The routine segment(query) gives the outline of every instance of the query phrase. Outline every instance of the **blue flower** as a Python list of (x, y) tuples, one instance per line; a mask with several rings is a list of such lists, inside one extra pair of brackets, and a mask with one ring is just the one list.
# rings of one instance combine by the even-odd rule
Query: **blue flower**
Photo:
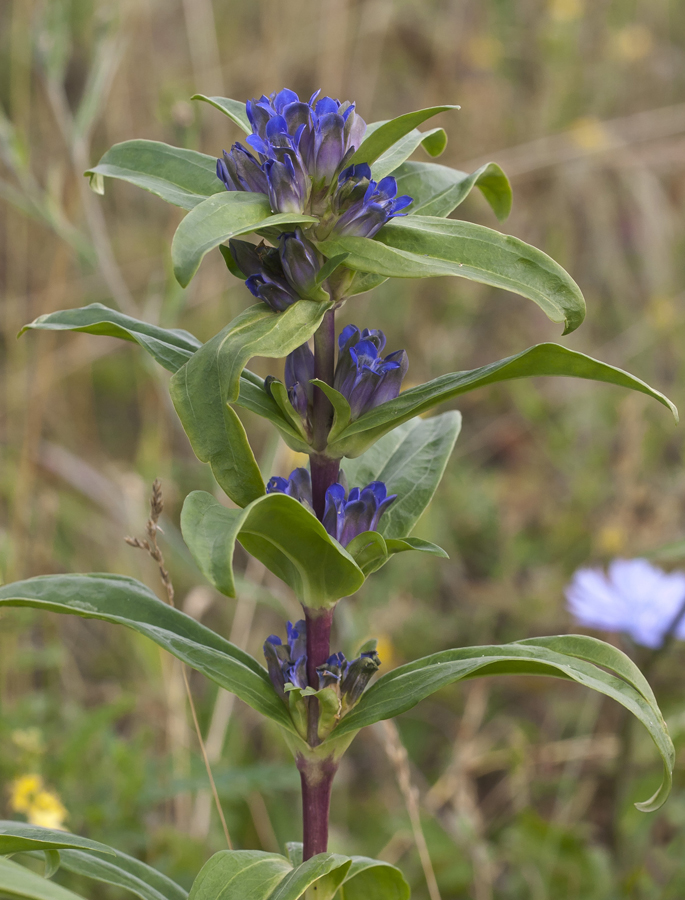
[(580, 625), (602, 630), (624, 632), (638, 644), (653, 649), (661, 647), (667, 634), (673, 633), (676, 638), (685, 640), (685, 595), (685, 573), (679, 572), (666, 573), (646, 560), (640, 558), (631, 560), (615, 559), (609, 566), (606, 575), (601, 569), (579, 569), (565, 591), (569, 610)]
[[(376, 480), (363, 488), (352, 488), (348, 495), (344, 486), (337, 482), (327, 489), (323, 524), (328, 534), (335, 538), (342, 546), (346, 546), (357, 535), (370, 530), (377, 530), (380, 519), (385, 511), (396, 499), (397, 495), (388, 495), (385, 483)], [(288, 479), (276, 476), (272, 477), (267, 484), (266, 489), (267, 493), (286, 493), (311, 508), (312, 504), (311, 481), (309, 470), (299, 467), (292, 471)]]
[(315, 376), (315, 358), (308, 344), (303, 344), (286, 357), (285, 370), (285, 383), (290, 403), (303, 420), (307, 433), (311, 436), (311, 419), (313, 404), (314, 387), (310, 382)]
[(325, 663), (317, 668), (318, 684), (309, 686), (306, 673), (307, 654), (305, 621), (301, 620), (294, 624), (287, 622), (287, 639), (285, 645), (277, 635), (270, 635), (264, 644), (264, 652), (270, 677), (275, 689), (281, 698), (286, 700), (285, 685), (289, 683), (302, 690), (311, 687), (315, 690), (333, 688), (340, 703), (340, 711), (342, 715), (358, 702), (373, 675), (382, 664), (376, 649), (376, 641), (371, 641), (362, 647), (358, 658), (348, 661), (342, 652), (332, 654)]
[(386, 338), (382, 331), (365, 329), (361, 332), (355, 325), (348, 325), (341, 333), (338, 340), (339, 354), (334, 380), (334, 388), (344, 395), (350, 404), (352, 421), (380, 404), (397, 397), (408, 368), (408, 358), (405, 350), (396, 351), (383, 358), (381, 354), (385, 346)]
[(348, 496), (342, 484), (334, 483), (326, 492), (323, 524), (329, 534), (337, 539), (342, 546), (346, 546), (354, 538), (363, 532), (377, 530), (380, 518), (388, 507), (393, 503), (397, 495), (388, 496), (385, 484), (376, 480), (363, 488), (352, 488)]
[(264, 645), (264, 652), (267, 663), (268, 672), (274, 687), (281, 697), (285, 699), (285, 684), (290, 683), (299, 688), (303, 689), (307, 687), (306, 664), (307, 660), (306, 651), (306, 625), (303, 619), (294, 624), (287, 622), (287, 640), (285, 645), (277, 635), (270, 635)]
[(257, 245), (234, 239), (229, 240), (229, 249), (238, 268), (246, 277), (246, 285), (253, 295), (267, 304), (275, 311), (282, 311), (301, 298), (321, 299), (327, 296), (315, 282), (321, 265), (321, 258), (311, 242), (304, 237), (302, 230), (298, 228), (293, 232), (287, 232), (280, 235), (278, 249), (264, 244)]
[(365, 237), (371, 237), (393, 217), (406, 215), (402, 210), (411, 204), (412, 198), (407, 195), (397, 196), (397, 183), (394, 177), (386, 176), (378, 183), (371, 178), (371, 169), (367, 163), (347, 167), (339, 176), (339, 187), (333, 199), (333, 211), (336, 217), (331, 234), (341, 236), (345, 235)]

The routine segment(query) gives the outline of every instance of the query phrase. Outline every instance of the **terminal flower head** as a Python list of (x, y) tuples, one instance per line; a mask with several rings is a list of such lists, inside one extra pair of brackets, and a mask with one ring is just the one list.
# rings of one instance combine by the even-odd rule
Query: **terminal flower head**
[(319, 236), (344, 235), (371, 237), (392, 217), (407, 214), (402, 212), (413, 200), (407, 196), (397, 197), (397, 180), (389, 174), (377, 182), (373, 179), (370, 166), (366, 163), (351, 165), (350, 161), (363, 140), (367, 125), (356, 112), (354, 103), (313, 94), (308, 101), (301, 101), (295, 92), (285, 89), (248, 102), (245, 109), (253, 132), (246, 139), (249, 149), (237, 143), (217, 161), (216, 174), (228, 191), (246, 191), (267, 194), (273, 213), (308, 213), (320, 218)]
[(350, 709), (359, 701), (371, 678), (378, 670), (381, 664), (380, 658), (376, 650), (376, 642), (372, 641), (363, 648), (358, 658), (348, 661), (343, 653), (339, 652), (330, 656), (326, 663), (317, 668), (319, 680), (319, 689), (330, 687), (334, 688), (340, 699), (343, 713)]
[[(362, 489), (357, 487), (350, 490), (348, 495), (344, 486), (337, 482), (327, 489), (323, 525), (327, 532), (345, 547), (356, 536), (368, 530), (377, 530), (382, 515), (398, 495), (388, 495), (385, 483), (376, 480)], [(274, 493), (284, 493), (298, 500), (308, 507), (312, 507), (311, 479), (309, 471), (301, 467), (292, 471), (288, 479), (276, 476), (270, 479), (266, 487), (267, 494)]]
[(606, 573), (599, 569), (584, 568), (577, 571), (565, 591), (568, 608), (579, 624), (589, 627), (628, 634), (637, 644), (653, 649), (661, 648), (667, 635), (672, 633), (676, 638), (685, 640), (685, 615), (681, 615), (685, 605), (685, 573), (676, 571), (668, 573), (644, 559), (637, 558), (631, 560), (617, 559), (611, 562)]
[(345, 396), (351, 406), (351, 416), (353, 420), (380, 404), (397, 397), (408, 368), (408, 358), (405, 350), (396, 351), (383, 358), (381, 355), (386, 343), (386, 338), (382, 331), (365, 329), (361, 332), (355, 325), (348, 325), (341, 333), (338, 340), (339, 354), (334, 380), (334, 388)]

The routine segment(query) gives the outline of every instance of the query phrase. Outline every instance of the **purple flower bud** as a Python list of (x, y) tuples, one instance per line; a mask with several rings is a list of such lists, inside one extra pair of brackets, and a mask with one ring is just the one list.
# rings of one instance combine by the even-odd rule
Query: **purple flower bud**
[(232, 147), (230, 153), (223, 152), (223, 159), (217, 160), (217, 175), (229, 191), (240, 191), (268, 193), (268, 185), (266, 176), (256, 158), (236, 142)]
[(377, 671), (380, 665), (380, 660), (376, 660), (368, 655), (364, 654), (357, 659), (352, 661), (348, 664), (347, 671), (341, 685), (341, 691), (343, 702), (343, 708), (345, 712), (358, 703), (370, 680)]
[(321, 259), (314, 246), (304, 236), (300, 227), (295, 232), (283, 233), (279, 240), (279, 248), (280, 258), (284, 273), (290, 284), (297, 292), (299, 296), (310, 299), (316, 299), (316, 293), (322, 290), (317, 286), (316, 281), (321, 265)]
[(387, 176), (378, 183), (371, 179), (371, 172), (367, 163), (347, 167), (339, 176), (339, 187), (334, 199), (334, 210), (339, 216), (333, 227), (332, 234), (371, 237), (392, 217), (407, 214), (400, 212), (412, 202), (412, 198), (406, 195), (397, 198), (397, 181), (391, 176)]
[(294, 293), (285, 280), (270, 277), (265, 273), (249, 276), (244, 283), (253, 295), (264, 302), (276, 312), (281, 312), (298, 300), (298, 295)]
[(311, 480), (309, 471), (304, 468), (297, 468), (290, 473), (288, 480), (274, 475), (267, 484), (266, 489), (266, 494), (275, 493), (284, 493), (292, 497), (307, 506), (311, 507), (312, 503)]
[(313, 401), (313, 386), (309, 381), (315, 377), (314, 356), (308, 345), (304, 344), (286, 357), (285, 370), (285, 383), (290, 403), (302, 418), (306, 428), (309, 428), (309, 415)]
[(365, 329), (361, 331), (355, 326), (346, 326), (339, 338), (339, 356), (334, 379), (334, 386), (350, 403), (352, 421), (382, 403), (396, 398), (408, 368), (408, 357), (404, 350), (396, 351), (384, 358), (380, 355), (385, 346), (385, 336), (381, 331)]

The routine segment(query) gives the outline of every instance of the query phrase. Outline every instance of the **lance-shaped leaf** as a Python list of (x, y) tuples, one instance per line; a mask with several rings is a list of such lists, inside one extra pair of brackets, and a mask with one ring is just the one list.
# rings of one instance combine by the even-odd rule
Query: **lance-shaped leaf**
[(228, 596), (235, 596), (235, 581), (233, 571), (233, 557), (236, 539), (272, 572), (289, 585), (303, 604), (311, 608), (331, 607), (341, 598), (355, 593), (364, 582), (364, 576), (350, 554), (328, 535), (320, 521), (297, 500), (284, 494), (276, 493), (259, 498), (242, 510), (228, 509), (206, 492), (194, 491), (186, 498), (181, 517), (181, 525), (183, 536), (199, 568), (217, 589)]
[(414, 129), (383, 153), (374, 163), (372, 167), (372, 176), (374, 180), (379, 181), (384, 177), (392, 173), (421, 146), (433, 157), (439, 156), (444, 150), (447, 144), (447, 136), (443, 128), (436, 128), (425, 132)]
[(396, 118), (379, 123), (375, 123), (367, 129), (367, 135), (351, 159), (351, 164), (366, 163), (374, 163), (384, 153), (404, 137), (428, 119), (442, 112), (460, 108), (454, 105), (445, 105), (428, 108), (405, 114)]
[(208, 103), (228, 117), (236, 124), (247, 134), (252, 134), (252, 129), (246, 111), (246, 105), (244, 102), (222, 97), (214, 96), (209, 97), (202, 94), (195, 94), (190, 99), (203, 101)]
[(187, 892), (166, 876), (142, 862), (105, 845), (70, 833), (12, 821), (0, 821), (0, 855), (21, 852), (28, 852), (38, 857), (47, 852), (54, 852), (57, 859), (57, 866), (100, 882), (119, 886), (145, 900), (186, 900)]
[(516, 238), (473, 223), (428, 216), (413, 215), (403, 219), (395, 219), (383, 227), (374, 238), (343, 237), (321, 242), (318, 246), (325, 255), (330, 256), (345, 252), (350, 254), (345, 263), (348, 268), (390, 277), (420, 278), (434, 276), (454, 275), (517, 293), (535, 302), (553, 322), (564, 323), (564, 335), (580, 326), (585, 314), (585, 301), (577, 285), (564, 269), (543, 252)]
[(154, 194), (171, 204), (190, 210), (214, 194), (225, 194), (225, 187), (216, 175), (216, 158), (191, 150), (175, 147), (164, 143), (147, 140), (132, 140), (116, 144), (107, 151), (96, 166), (86, 172), (91, 179), (91, 184), (98, 193), (104, 193), (104, 178), (109, 177), (129, 182)]
[(20, 898), (20, 900), (84, 900), (83, 896), (70, 891), (51, 881), (46, 879), (9, 859), (0, 858), (0, 895), (4, 898)]
[(260, 851), (221, 851), (213, 855), (203, 867), (194, 882), (188, 900), (243, 900), (248, 897), (252, 900), (266, 900), (292, 868), (285, 858), (277, 854)]
[(315, 218), (294, 213), (284, 213), (272, 214), (269, 201), (265, 194), (233, 191), (225, 191), (209, 198), (197, 206), (181, 221), (172, 241), (171, 253), (176, 278), (183, 287), (187, 286), (197, 270), (203, 257), (212, 249), (234, 237), (274, 226), (303, 224), (317, 222)]
[[(209, 463), (220, 486), (240, 507), (264, 494), (264, 485), (240, 421), (229, 405), (237, 401), (241, 390), (241, 373), (251, 356), (283, 357), (309, 339), (320, 323), (329, 304), (300, 300), (281, 313), (275, 313), (262, 303), (250, 307), (234, 319), (217, 335), (205, 344), (171, 379), (170, 390), (174, 405), (195, 453), (200, 460)], [(291, 429), (295, 439), (300, 440), (299, 435)], [(290, 428), (284, 417), (284, 429)]]
[(612, 698), (629, 710), (645, 727), (654, 741), (663, 761), (664, 772), (661, 786), (650, 800), (636, 805), (645, 812), (662, 806), (670, 791), (675, 754), (666, 726), (651, 689), (640, 671), (628, 657), (616, 648), (594, 638), (576, 635), (532, 639), (499, 646), (480, 646), (443, 651), (400, 667), (384, 675), (366, 691), (358, 705), (337, 726), (332, 736), (337, 737), (383, 719), (394, 717), (407, 710), (445, 685), (467, 678), (495, 674), (551, 675), (574, 681)]
[(629, 373), (557, 344), (544, 342), (516, 355), (473, 370), (445, 375), (401, 393), (398, 397), (371, 410), (345, 428), (328, 452), (335, 455), (356, 457), (391, 429), (449, 399), (483, 386), (516, 378), (538, 376), (568, 376), (613, 384), (646, 394), (670, 409), (677, 421), (677, 408), (663, 394)]
[(144, 635), (193, 668), (236, 695), (259, 712), (271, 718), (290, 731), (294, 730), (283, 704), (273, 689), (266, 670), (251, 656), (183, 613), (165, 604), (143, 584), (124, 575), (97, 574), (41, 576), (0, 587), (0, 606), (28, 606), (59, 613), (73, 614), (86, 618), (94, 618), (126, 626)]
[(136, 319), (109, 308), (99, 303), (95, 303), (85, 307), (58, 311), (40, 316), (21, 330), (20, 335), (29, 330), (73, 331), (114, 337), (137, 343), (165, 368), (175, 373), (203, 344), (187, 331), (179, 329), (165, 329)]
[(397, 553), (405, 552), (413, 550), (423, 552), (443, 558), (448, 558), (448, 554), (444, 550), (434, 543), (417, 538), (407, 537), (403, 539), (385, 539), (380, 532), (366, 531), (358, 535), (348, 544), (346, 548), (362, 571), (365, 577), (377, 571)]
[(397, 181), (398, 194), (411, 196), (414, 202), (408, 209), (410, 215), (419, 215), (445, 217), (462, 203), (474, 186), (478, 187), (499, 220), (506, 219), (510, 212), (512, 203), (512, 190), (506, 175), (496, 163), (487, 163), (471, 174), (433, 163), (421, 162), (406, 162), (392, 173)]
[(408, 535), (430, 502), (439, 484), (461, 428), (461, 415), (455, 410), (426, 420), (420, 419), (406, 423), (386, 435), (360, 457), (344, 462), (343, 467), (350, 484), (361, 486), (374, 481), (385, 482), (388, 494), (397, 494), (397, 498), (381, 517), (378, 530), (387, 538), (403, 538)]

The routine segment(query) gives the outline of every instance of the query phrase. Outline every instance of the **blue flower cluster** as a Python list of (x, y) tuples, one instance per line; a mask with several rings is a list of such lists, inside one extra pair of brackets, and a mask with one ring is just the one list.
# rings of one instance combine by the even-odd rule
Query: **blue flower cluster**
[[(352, 488), (348, 494), (343, 484), (335, 483), (326, 490), (323, 524), (327, 532), (343, 546), (347, 546), (352, 539), (366, 531), (377, 530), (381, 517), (398, 495), (387, 495), (386, 484), (376, 480), (363, 488)], [(296, 468), (287, 479), (276, 476), (271, 477), (266, 487), (267, 493), (284, 493), (311, 507), (312, 503), (311, 480), (309, 470), (302, 468)]]
[(229, 240), (229, 249), (237, 267), (246, 278), (246, 285), (253, 295), (267, 304), (275, 311), (282, 311), (299, 299), (326, 299), (316, 281), (322, 260), (313, 244), (305, 238), (300, 228), (280, 235), (278, 248), (268, 246), (263, 243), (259, 245), (234, 239)]
[[(408, 357), (405, 350), (399, 350), (382, 357), (387, 339), (381, 330), (360, 329), (352, 324), (343, 329), (338, 339), (338, 356), (333, 385), (346, 399), (351, 407), (351, 422), (377, 406), (398, 396), (402, 382), (408, 370)], [(311, 417), (313, 405), (314, 387), (309, 383), (314, 377), (314, 356), (308, 345), (304, 344), (287, 356), (285, 368), (285, 383), (290, 402), (302, 419), (307, 433), (311, 434)]]
[(320, 96), (318, 90), (307, 102), (301, 101), (295, 92), (284, 88), (280, 92), (246, 103), (247, 113), (253, 133), (245, 140), (256, 156), (237, 142), (217, 162), (217, 176), (229, 191), (261, 192), (268, 195), (273, 213), (309, 213), (322, 218), (319, 240), (333, 234), (371, 237), (393, 216), (406, 214), (401, 211), (413, 201), (407, 196), (397, 197), (397, 181), (389, 175), (376, 184), (368, 164), (348, 165), (363, 139), (367, 125), (357, 114), (353, 103)]
[[(348, 661), (342, 652), (331, 655), (325, 663), (317, 668), (318, 684), (310, 686), (316, 691), (330, 686), (335, 690), (341, 703), (342, 713), (358, 702), (371, 678), (381, 665), (381, 661), (376, 651), (376, 644), (373, 640), (363, 647), (358, 658)], [(286, 699), (285, 685), (290, 684), (303, 690), (309, 687), (306, 674), (307, 654), (305, 621), (301, 620), (294, 624), (287, 622), (287, 639), (285, 644), (278, 635), (270, 635), (264, 645), (264, 653), (270, 678), (281, 699)]]

